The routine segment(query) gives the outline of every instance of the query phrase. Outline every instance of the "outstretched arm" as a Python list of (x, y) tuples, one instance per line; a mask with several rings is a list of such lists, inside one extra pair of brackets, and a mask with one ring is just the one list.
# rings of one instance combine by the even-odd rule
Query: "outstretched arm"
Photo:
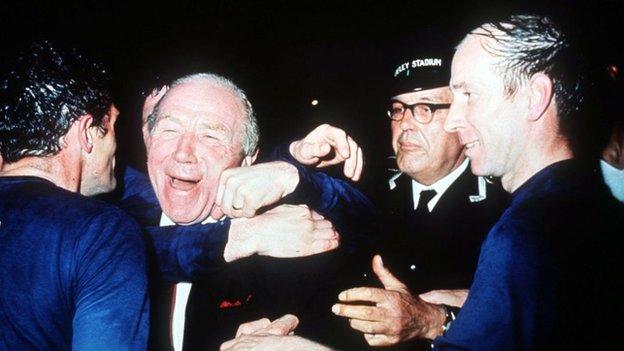
[(313, 168), (329, 166), (344, 161), (344, 174), (354, 180), (359, 180), (364, 162), (361, 148), (342, 130), (325, 124), (318, 127), (304, 138), (282, 146), (275, 149), (272, 155), (273, 159), (285, 161), (296, 167), (299, 177), (299, 181), (295, 190), (282, 200), (287, 203), (304, 203), (331, 221), (341, 236), (342, 244), (348, 252), (361, 251), (373, 247), (378, 240), (381, 232), (378, 228), (377, 212), (371, 201), (361, 192), (347, 182), (330, 176)]
[(225, 219), (216, 223), (198, 224), (187, 226), (158, 226), (162, 212), (145, 174), (129, 169), (130, 176), (124, 177), (126, 189), (133, 189), (134, 193), (126, 193), (119, 205), (128, 213), (140, 222), (147, 236), (148, 248), (163, 279), (170, 282), (193, 281), (205, 274), (219, 268), (225, 263), (255, 254), (277, 257), (300, 257), (328, 251), (337, 247), (339, 238), (331, 222), (305, 206), (280, 206), (252, 218)]

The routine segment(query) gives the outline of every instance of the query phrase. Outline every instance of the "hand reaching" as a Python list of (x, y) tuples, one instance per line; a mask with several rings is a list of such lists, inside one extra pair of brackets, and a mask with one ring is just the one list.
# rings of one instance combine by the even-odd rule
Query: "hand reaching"
[[(381, 257), (377, 254), (373, 259), (372, 267), (375, 273), (384, 286), (384, 289), (365, 287), (359, 287), (340, 292), (339, 299), (342, 303), (335, 304), (331, 309), (337, 315), (350, 318), (350, 324), (353, 329), (363, 332), (367, 343), (372, 346), (380, 346), (393, 345), (408, 340), (418, 338), (432, 339), (441, 333), (445, 318), (445, 313), (441, 307), (427, 303), (411, 294), (403, 283), (396, 278), (383, 264)], [(367, 304), (354, 304), (358, 302), (364, 302)]]
[(303, 139), (291, 143), (289, 150), (291, 154), (298, 162), (308, 165), (314, 165), (317, 167), (326, 167), (344, 162), (343, 169), (345, 176), (355, 181), (359, 180), (361, 175), (364, 163), (362, 151), (355, 141), (342, 130), (327, 124), (322, 124), (316, 128)]

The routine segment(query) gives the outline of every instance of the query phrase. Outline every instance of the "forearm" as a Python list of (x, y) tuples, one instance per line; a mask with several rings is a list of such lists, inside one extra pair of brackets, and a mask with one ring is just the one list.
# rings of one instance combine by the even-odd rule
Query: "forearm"
[(231, 222), (228, 239), (223, 252), (223, 257), (226, 262), (231, 262), (246, 257), (250, 256), (257, 251), (255, 240), (251, 240), (248, 234), (251, 230), (248, 219), (242, 218), (238, 219), (233, 219)]

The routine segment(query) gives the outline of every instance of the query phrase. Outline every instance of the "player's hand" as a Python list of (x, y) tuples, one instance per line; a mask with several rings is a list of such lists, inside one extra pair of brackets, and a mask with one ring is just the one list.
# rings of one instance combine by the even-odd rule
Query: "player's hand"
[(252, 218), (260, 208), (276, 203), (295, 189), (299, 181), (299, 175), (297, 169), (292, 165), (283, 161), (275, 161), (244, 167), (238, 167), (225, 170), (220, 177), (215, 203), (225, 215), (235, 218), (240, 217)]
[(228, 262), (255, 254), (276, 257), (300, 257), (312, 255), (332, 250), (339, 246), (339, 235), (335, 230), (332, 223), (305, 205), (281, 205), (252, 218), (243, 218), (233, 219), (230, 228), (228, 241), (224, 253), (224, 257)]
[(359, 180), (361, 175), (364, 163), (362, 150), (354, 140), (341, 129), (332, 126), (328, 124), (322, 124), (316, 128), (305, 137), (290, 144), (289, 149), (290, 153), (298, 162), (308, 165), (314, 165), (317, 167), (326, 167), (344, 162), (343, 172), (345, 176), (355, 181)]
[[(372, 346), (386, 346), (417, 338), (433, 339), (442, 332), (442, 326), (445, 320), (445, 313), (442, 307), (427, 303), (411, 294), (403, 283), (393, 276), (391, 272), (384, 267), (380, 256), (376, 255), (373, 259), (372, 267), (375, 273), (384, 286), (385, 289), (365, 287), (358, 287), (344, 291), (339, 294), (339, 303), (332, 306), (332, 311), (337, 315), (349, 318), (351, 328), (363, 333), (368, 344)], [(358, 302), (365, 302), (359, 305)]]
[(419, 295), (420, 298), (425, 301), (432, 304), (441, 304), (461, 308), (465, 302), (468, 296), (469, 290), (465, 289), (456, 289), (452, 290), (433, 290)]

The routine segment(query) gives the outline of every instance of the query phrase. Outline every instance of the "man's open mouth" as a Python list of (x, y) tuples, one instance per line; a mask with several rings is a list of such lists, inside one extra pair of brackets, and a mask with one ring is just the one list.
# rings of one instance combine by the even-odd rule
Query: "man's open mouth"
[(174, 189), (182, 191), (188, 191), (192, 189), (198, 184), (200, 180), (186, 179), (178, 178), (170, 176), (169, 175), (168, 179), (170, 186)]

